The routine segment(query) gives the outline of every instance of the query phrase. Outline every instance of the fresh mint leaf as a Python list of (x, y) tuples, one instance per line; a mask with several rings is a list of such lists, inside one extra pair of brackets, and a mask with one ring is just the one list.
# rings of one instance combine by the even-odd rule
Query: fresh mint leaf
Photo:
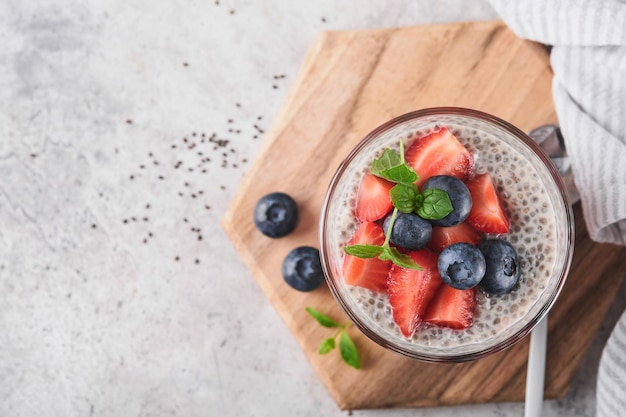
[(354, 343), (346, 331), (343, 331), (340, 336), (339, 347), (342, 359), (349, 365), (356, 369), (360, 369), (360, 361), (357, 349)]
[(318, 347), (318, 353), (322, 355), (326, 354), (336, 348), (336, 338), (340, 336), (339, 345), (340, 354), (344, 362), (356, 369), (360, 369), (360, 361), (358, 351), (354, 343), (348, 335), (346, 329), (353, 324), (349, 322), (342, 325), (337, 323), (322, 313), (310, 307), (305, 307), (306, 311), (319, 323), (326, 327), (333, 327), (337, 328), (334, 334), (330, 337), (325, 338)]
[(361, 258), (374, 258), (380, 255), (383, 251), (383, 247), (379, 246), (366, 244), (360, 245), (352, 245), (344, 247), (344, 252), (349, 255), (355, 256)]
[(409, 255), (404, 254), (400, 252), (394, 247), (386, 246), (382, 254), (378, 257), (382, 260), (391, 260), (395, 264), (399, 266), (404, 268), (411, 269), (422, 270), (421, 266), (416, 263)]
[(407, 184), (411, 184), (417, 181), (418, 177), (416, 173), (406, 164), (402, 164), (388, 169), (382, 172), (380, 176), (390, 181), (397, 183)]
[(404, 162), (402, 155), (390, 149), (385, 149), (382, 156), (372, 162), (371, 172), (375, 175), (396, 183), (411, 184), (418, 180), (418, 176), (413, 169)]
[(447, 192), (436, 188), (425, 189), (422, 193), (423, 200), (417, 209), (417, 214), (421, 217), (428, 220), (438, 220), (443, 218), (453, 211), (453, 207)]
[(323, 340), (324, 341), (320, 344), (318, 352), (323, 355), (328, 353), (334, 349), (335, 347), (335, 340), (332, 336), (328, 338)]
[(391, 168), (402, 164), (403, 163), (401, 155), (395, 151), (390, 149), (385, 149), (382, 155), (378, 158), (373, 161), (371, 169), (373, 174), (379, 176), (383, 172)]
[(391, 188), (390, 192), (390, 196), (393, 204), (400, 212), (405, 213), (411, 213), (415, 211), (417, 207), (416, 202), (416, 198), (419, 193), (418, 189), (416, 185), (412, 183), (408, 184), (397, 184)]
[(334, 328), (341, 327), (341, 325), (332, 319), (320, 312), (310, 307), (306, 307), (306, 311), (320, 324), (325, 327)]

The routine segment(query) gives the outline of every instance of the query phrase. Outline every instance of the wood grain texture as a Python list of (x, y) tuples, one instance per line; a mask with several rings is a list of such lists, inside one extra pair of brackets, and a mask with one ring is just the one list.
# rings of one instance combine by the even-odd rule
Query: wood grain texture
[[(317, 230), (320, 210), (327, 185), (343, 157), (367, 133), (388, 119), (416, 109), (437, 106), (470, 107), (496, 115), (527, 131), (541, 124), (557, 122), (551, 96), (552, 74), (547, 53), (538, 45), (518, 39), (500, 21), (435, 25), (366, 31), (323, 32), (311, 48), (282, 106), (265, 138), (257, 159), (253, 162), (223, 219), (222, 225), (268, 299), (284, 320), (340, 409), (432, 406), (470, 403), (523, 401), (529, 343), (528, 338), (507, 350), (478, 361), (454, 365), (431, 364), (411, 360), (378, 346), (352, 327), (350, 331), (362, 355), (363, 368), (357, 371), (344, 365), (336, 352), (323, 356), (317, 354), (318, 345), (330, 333), (310, 318), (303, 308), (312, 306), (341, 321), (347, 320), (325, 286), (310, 293), (298, 293), (285, 284), (280, 273), (282, 260), (292, 248), (302, 245), (318, 246)], [(580, 209), (576, 206), (576, 247), (570, 276), (550, 316), (545, 395), (550, 399), (564, 396), (579, 365), (614, 296), (626, 269), (626, 249), (593, 243), (586, 233)], [(257, 199), (271, 191), (284, 191), (293, 196), (301, 208), (301, 222), (294, 233), (282, 239), (268, 239), (254, 229), (252, 213)]]

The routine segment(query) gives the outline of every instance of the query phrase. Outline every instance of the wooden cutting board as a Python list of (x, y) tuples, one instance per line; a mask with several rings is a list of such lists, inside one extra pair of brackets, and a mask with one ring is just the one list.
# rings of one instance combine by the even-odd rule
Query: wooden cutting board
[[(343, 156), (365, 135), (384, 121), (409, 111), (431, 106), (462, 106), (486, 111), (511, 122), (526, 131), (542, 124), (556, 122), (551, 93), (552, 74), (547, 53), (541, 46), (517, 38), (499, 21), (435, 25), (380, 30), (323, 32), (313, 45), (279, 112), (265, 138), (258, 156), (242, 181), (238, 192), (223, 219), (223, 227), (269, 300), (284, 320), (340, 409), (431, 406), (469, 403), (523, 401), (524, 397), (529, 338), (503, 352), (475, 362), (449, 365), (421, 363), (385, 350), (359, 333), (353, 325), (350, 329), (362, 357), (362, 370), (355, 370), (342, 363), (337, 351), (321, 357), (317, 352), (319, 343), (331, 333), (313, 321), (304, 310), (309, 305), (342, 322), (347, 320), (325, 286), (310, 293), (300, 293), (287, 286), (281, 276), (282, 260), (291, 249), (301, 245), (319, 246), (317, 232), (319, 214), (327, 185)], [(549, 318), (549, 337), (545, 394), (548, 399), (564, 396), (580, 363), (614, 296), (626, 269), (626, 250), (617, 246), (596, 244), (590, 241), (583, 224), (581, 208), (575, 207), (576, 247), (570, 276)], [(301, 222), (294, 233), (284, 238), (272, 240), (260, 234), (253, 225), (253, 209), (258, 198), (271, 191), (283, 191), (293, 196), (301, 209)]]

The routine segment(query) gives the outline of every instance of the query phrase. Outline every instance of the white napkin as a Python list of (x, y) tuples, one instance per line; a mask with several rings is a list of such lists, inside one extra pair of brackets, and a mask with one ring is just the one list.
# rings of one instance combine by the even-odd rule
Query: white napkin
[[(582, 204), (585, 221), (590, 237), (596, 241), (626, 245), (626, 0), (489, 0), (506, 23), (518, 36), (552, 46), (551, 62), (554, 73), (553, 88), (554, 103)], [(601, 357), (597, 388), (597, 417), (622, 417), (626, 415), (626, 312), (613, 331)]]

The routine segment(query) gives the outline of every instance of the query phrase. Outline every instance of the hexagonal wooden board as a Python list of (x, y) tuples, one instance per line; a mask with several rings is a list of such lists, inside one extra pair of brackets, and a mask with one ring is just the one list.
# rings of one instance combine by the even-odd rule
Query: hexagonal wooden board
[[(300, 293), (287, 286), (281, 276), (282, 260), (291, 249), (301, 245), (318, 246), (317, 230), (319, 213), (327, 186), (342, 157), (368, 132), (386, 120), (415, 109), (437, 106), (469, 107), (492, 113), (527, 131), (541, 124), (557, 122), (551, 96), (552, 74), (547, 53), (541, 46), (519, 39), (499, 21), (490, 21), (362, 31), (338, 31), (321, 33), (309, 52), (249, 171), (223, 220), (223, 227), (269, 300), (279, 313), (301, 346), (313, 367), (341, 409), (429, 406), (485, 402), (523, 401), (529, 347), (528, 338), (508, 350), (479, 361), (453, 365), (431, 364), (411, 360), (381, 348), (351, 327), (350, 331), (361, 353), (363, 366), (359, 371), (344, 365), (336, 351), (321, 357), (317, 352), (320, 342), (331, 334), (308, 317), (304, 307), (311, 306), (341, 321), (347, 320), (325, 286), (310, 293)], [(576, 247), (570, 276), (550, 316), (545, 396), (549, 398), (564, 396), (581, 361), (612, 300), (626, 269), (626, 250), (616, 246), (595, 244), (588, 238), (578, 205), (576, 209)], [(281, 239), (269, 239), (258, 232), (253, 225), (253, 208), (258, 198), (271, 191), (282, 191), (294, 196), (301, 210), (301, 221), (295, 232)]]

